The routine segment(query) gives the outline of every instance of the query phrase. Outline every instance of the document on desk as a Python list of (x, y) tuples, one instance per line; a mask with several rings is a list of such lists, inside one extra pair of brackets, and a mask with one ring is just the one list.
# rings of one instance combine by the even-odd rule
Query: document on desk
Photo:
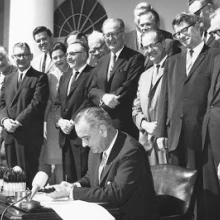
[(93, 220), (115, 220), (115, 219), (106, 209), (99, 205), (95, 203), (91, 203), (78, 200), (74, 201), (71, 201), (67, 198), (60, 199), (56, 199), (56, 200), (51, 198), (44, 193), (37, 193), (34, 197), (33, 199), (40, 202), (42, 206), (48, 207), (53, 209), (63, 220)]

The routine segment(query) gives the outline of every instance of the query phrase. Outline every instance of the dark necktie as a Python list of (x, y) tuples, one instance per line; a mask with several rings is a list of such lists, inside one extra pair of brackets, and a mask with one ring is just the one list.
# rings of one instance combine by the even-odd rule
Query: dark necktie
[(72, 91), (73, 87), (79, 73), (77, 70), (75, 73), (76, 74), (72, 73), (75, 75), (72, 76), (72, 80), (70, 88), (68, 93), (69, 95), (70, 91)]
[(114, 68), (117, 56), (114, 54), (115, 55), (111, 56), (111, 60), (109, 68), (108, 77), (108, 82), (109, 80), (110, 79), (113, 72), (113, 68)]
[(21, 85), (23, 76), (23, 73), (21, 71), (18, 81), (18, 89), (20, 85)]
[(159, 71), (160, 65), (159, 64), (155, 66), (157, 67), (154, 69), (154, 70), (152, 82), (152, 83), (154, 86), (157, 80), (157, 78)]
[(46, 66), (47, 54), (45, 52), (44, 58), (42, 64), (42, 72), (45, 73)]

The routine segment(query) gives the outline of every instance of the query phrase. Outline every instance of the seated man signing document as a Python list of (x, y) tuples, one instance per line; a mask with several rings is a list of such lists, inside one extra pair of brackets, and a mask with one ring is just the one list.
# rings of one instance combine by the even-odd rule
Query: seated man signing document
[(154, 191), (152, 177), (149, 164), (145, 156), (144, 148), (134, 139), (127, 134), (122, 132), (119, 132), (113, 127), (111, 118), (105, 111), (99, 108), (93, 107), (85, 109), (78, 113), (75, 119), (75, 128), (78, 136), (82, 139), (83, 147), (89, 146), (91, 150), (89, 155), (88, 168), (87, 174), (77, 182), (73, 184), (63, 182), (59, 185), (55, 187), (55, 191), (48, 194), (53, 198), (69, 197), (74, 200), (81, 200), (89, 202), (106, 203), (120, 208), (123, 220), (131, 219), (140, 220), (144, 219), (151, 220), (157, 220), (159, 216), (157, 199)]

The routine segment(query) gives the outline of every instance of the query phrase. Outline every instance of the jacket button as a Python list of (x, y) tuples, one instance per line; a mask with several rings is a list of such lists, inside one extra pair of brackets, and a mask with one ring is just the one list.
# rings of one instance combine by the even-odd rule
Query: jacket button
[(183, 99), (183, 102), (186, 102), (187, 99)]
[(180, 117), (180, 119), (183, 119), (183, 114), (181, 114)]
[(214, 108), (213, 104), (212, 106), (211, 104), (211, 108)]

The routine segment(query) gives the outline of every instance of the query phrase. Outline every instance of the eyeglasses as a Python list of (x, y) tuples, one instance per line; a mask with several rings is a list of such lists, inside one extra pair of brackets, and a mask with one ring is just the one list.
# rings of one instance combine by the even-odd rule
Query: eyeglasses
[(105, 34), (103, 34), (103, 35), (105, 39), (109, 39), (111, 35), (112, 38), (117, 38), (119, 34), (123, 32), (124, 31), (120, 31), (118, 32), (113, 32)]
[(14, 54), (13, 56), (17, 59), (25, 58), (26, 59), (31, 55), (29, 54)]
[(199, 9), (195, 12), (193, 13), (197, 16), (200, 16), (201, 10), (209, 4), (206, 4), (204, 5)]
[(98, 47), (96, 47), (89, 51), (89, 52), (92, 56), (96, 51), (100, 51), (104, 45), (106, 43), (104, 42)]
[(175, 33), (174, 35), (173, 33), (173, 38), (179, 40), (180, 36), (180, 34), (185, 34), (183, 35), (187, 34), (189, 27), (193, 26), (196, 24), (194, 23), (193, 23), (189, 25), (184, 28), (180, 31)]
[(216, 29), (218, 30), (211, 31), (210, 34), (212, 35), (216, 35), (220, 36), (220, 29)]
[(154, 43), (149, 44), (151, 45), (146, 46), (142, 46), (142, 48), (144, 51), (148, 51), (149, 49), (153, 50), (152, 49), (156, 48), (157, 44), (161, 42), (159, 41), (158, 41)]
[(77, 52), (72, 52), (66, 53), (66, 57), (69, 56), (73, 57), (71, 56), (77, 56), (75, 55), (82, 53), (86, 53), (83, 51), (79, 51)]

